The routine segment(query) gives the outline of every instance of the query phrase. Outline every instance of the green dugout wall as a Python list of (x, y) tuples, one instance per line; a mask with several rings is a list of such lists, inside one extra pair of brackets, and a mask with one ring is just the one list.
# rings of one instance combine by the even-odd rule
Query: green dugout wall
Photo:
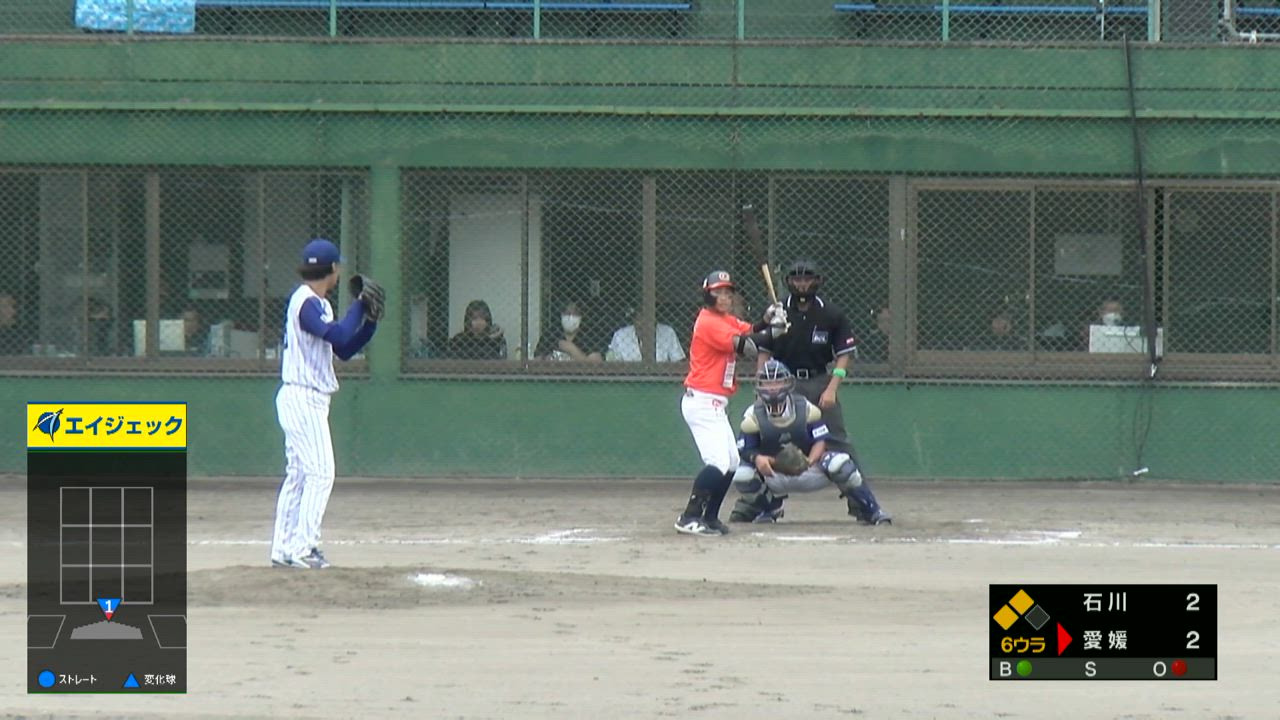
[[(892, 383), (849, 383), (841, 397), (863, 461), (875, 476), (967, 478), (1121, 478), (1136, 468), (1137, 437), (1149, 407), (1151, 421), (1143, 458), (1152, 478), (1219, 481), (1271, 481), (1274, 476), (1273, 422), (1278, 393), (1270, 389), (1159, 388), (1147, 396), (1131, 388), (997, 385), (912, 385)], [(340, 475), (527, 477), (589, 477), (684, 476), (697, 465), (696, 454), (679, 413), (677, 384), (424, 381), (376, 382), (348, 380), (335, 401), (331, 418)], [(275, 382), (270, 379), (177, 380), (55, 378), (5, 380), (5, 393), (12, 408), (31, 399), (181, 398), (191, 403), (190, 471), (194, 475), (273, 475), (283, 471), (282, 437), (274, 417)], [(24, 471), (18, 412), (5, 421), (5, 471)], [(749, 397), (744, 391), (730, 409), (740, 413)]]

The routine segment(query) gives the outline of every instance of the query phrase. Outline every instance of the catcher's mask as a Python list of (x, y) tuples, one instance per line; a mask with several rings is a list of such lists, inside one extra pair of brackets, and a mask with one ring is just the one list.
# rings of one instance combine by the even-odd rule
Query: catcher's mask
[[(799, 299), (809, 301), (815, 297), (822, 283), (822, 277), (817, 265), (814, 261), (806, 259), (799, 259), (792, 264), (787, 273), (787, 284), (791, 293)], [(804, 293), (797, 289), (796, 278), (805, 278), (813, 281)]]
[(756, 394), (764, 405), (768, 414), (774, 418), (784, 414), (790, 401), (790, 396), (795, 386), (795, 379), (789, 369), (782, 363), (771, 358), (762, 366), (757, 375)]

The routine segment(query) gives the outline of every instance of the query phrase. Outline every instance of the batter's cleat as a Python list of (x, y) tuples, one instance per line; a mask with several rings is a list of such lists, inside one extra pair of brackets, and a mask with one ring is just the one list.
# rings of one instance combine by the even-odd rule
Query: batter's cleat
[(726, 535), (730, 533), (730, 529), (721, 521), (717, 518), (707, 518), (703, 517), (703, 523), (705, 526), (721, 535)]
[(327, 560), (319, 548), (313, 548), (310, 554), (305, 559), (314, 569), (323, 569), (328, 568), (332, 565)]
[(305, 556), (289, 555), (291, 556), (272, 556), (271, 561), (273, 567), (304, 569), (315, 569)]
[(714, 536), (719, 537), (721, 533), (707, 525), (701, 517), (697, 517), (681, 516), (676, 522), (674, 526), (677, 533), (702, 536)]

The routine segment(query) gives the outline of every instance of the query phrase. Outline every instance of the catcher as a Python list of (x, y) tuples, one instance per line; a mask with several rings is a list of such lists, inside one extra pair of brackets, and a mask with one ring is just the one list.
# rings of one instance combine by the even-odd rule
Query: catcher
[(847, 452), (826, 451), (825, 437), (829, 434), (820, 409), (794, 391), (795, 380), (788, 368), (779, 361), (771, 359), (764, 363), (757, 374), (756, 401), (744, 414), (738, 446), (742, 463), (735, 472), (734, 481), (740, 495), (730, 516), (730, 522), (772, 523), (783, 516), (783, 503), (789, 492), (815, 492), (832, 483), (839, 489), (842, 497), (850, 497), (853, 490), (862, 484), (862, 478), (856, 463)]

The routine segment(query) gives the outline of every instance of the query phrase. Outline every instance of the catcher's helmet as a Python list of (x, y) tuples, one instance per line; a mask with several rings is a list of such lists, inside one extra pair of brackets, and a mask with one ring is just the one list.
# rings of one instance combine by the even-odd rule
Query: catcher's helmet
[[(791, 292), (799, 299), (810, 300), (816, 295), (823, 279), (816, 263), (809, 259), (798, 259), (792, 264), (787, 273), (787, 284)], [(793, 283), (792, 278), (803, 277), (812, 279), (813, 283), (807, 291), (802, 293), (798, 291)]]
[(786, 411), (790, 396), (795, 386), (795, 379), (791, 372), (786, 365), (774, 359), (770, 359), (763, 364), (757, 374), (756, 395), (764, 405), (769, 415), (774, 416), (780, 416)]
[(736, 288), (728, 272), (721, 270), (714, 270), (705, 277), (702, 285), (703, 299), (704, 303), (708, 306), (714, 306), (714, 299), (711, 294), (712, 290), (726, 287), (732, 289)]

